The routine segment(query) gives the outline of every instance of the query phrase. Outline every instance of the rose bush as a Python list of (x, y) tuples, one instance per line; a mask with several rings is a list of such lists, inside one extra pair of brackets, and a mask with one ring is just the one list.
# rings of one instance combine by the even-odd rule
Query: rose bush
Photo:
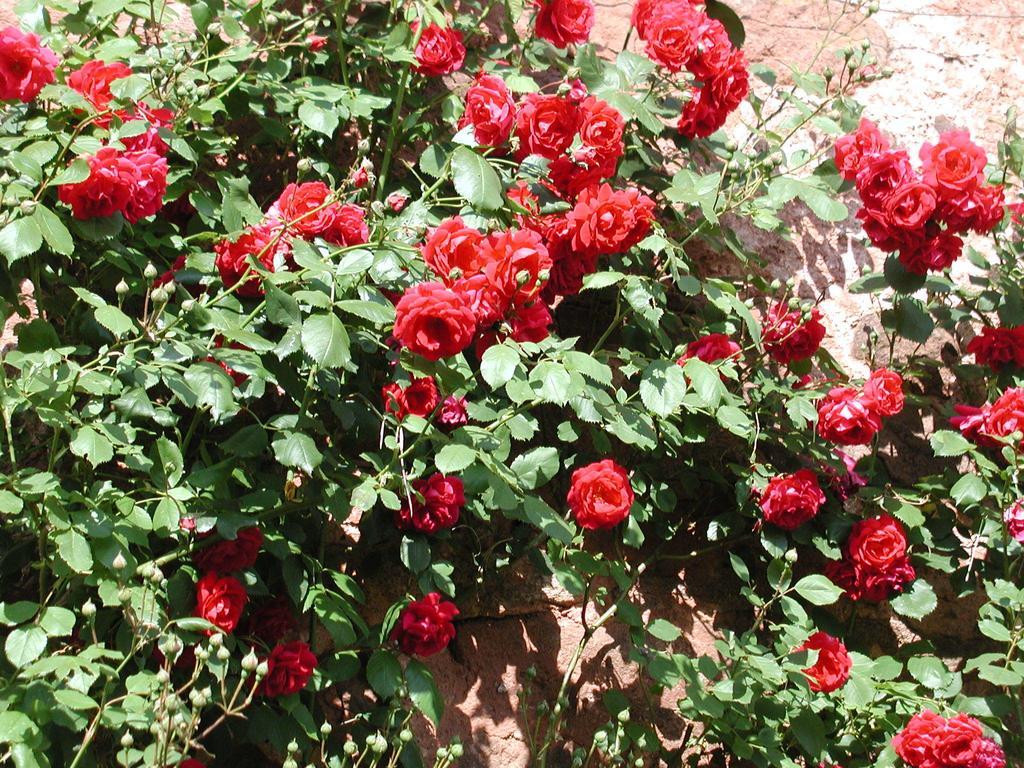
[[(294, 4), (202, 0), (187, 7), (106, 0), (23, 0), (19, 27), (0, 30), (0, 245), (4, 315), (18, 325), (0, 366), (0, 628), (0, 762), (20, 766), (374, 765), (489, 764), (469, 728), (438, 745), (452, 694), (434, 681), (438, 657), (503, 651), (459, 642), (522, 575), (555, 582), (578, 606), (582, 639), (552, 677), (518, 669), (518, 725), (532, 764), (1000, 767), (1024, 755), (1024, 490), (1020, 482), (1024, 439), (1024, 232), (1020, 203), (1024, 147), (1012, 113), (998, 148), (951, 129), (915, 152), (892, 146), (882, 116), (853, 100), (856, 86), (879, 77), (869, 47), (840, 49), (836, 64), (779, 75), (745, 57), (740, 19), (718, 0), (635, 3), (630, 42), (607, 58), (590, 39), (600, 7), (588, 0)], [(866, 339), (863, 371), (845, 371), (828, 352), (835, 323), (790, 281), (768, 280), (762, 259), (738, 232), (751, 226), (783, 238), (800, 212), (837, 227), (852, 209), (867, 241), (888, 255), (844, 289), (869, 295), (880, 311)], [(744, 605), (717, 627), (713, 654), (694, 654), (673, 617), (641, 599), (652, 571), (684, 563)], [(596, 633), (616, 625), (641, 689), (607, 689), (584, 718), (575, 693)], [(927, 621), (940, 601), (955, 605), (961, 644), (950, 652)], [(860, 626), (909, 625), (916, 641), (881, 640)], [(910, 453), (925, 467), (908, 479), (895, 468)]]

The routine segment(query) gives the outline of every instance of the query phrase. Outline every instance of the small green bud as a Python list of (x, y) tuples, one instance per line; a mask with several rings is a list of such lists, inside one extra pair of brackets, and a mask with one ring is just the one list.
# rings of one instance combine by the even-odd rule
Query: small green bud
[(355, 755), (358, 749), (358, 748), (354, 741), (347, 741), (343, 746), (343, 751), (346, 755), (351, 756)]
[(115, 293), (119, 296), (124, 296), (128, 294), (130, 290), (129, 286), (123, 278), (115, 285)]
[(121, 571), (127, 566), (127, 562), (122, 552), (118, 552), (112, 562), (112, 567), (114, 570)]
[(332, 731), (332, 727), (330, 723), (325, 721), (320, 727), (319, 731), (322, 736), (326, 737), (330, 735)]
[(298, 160), (296, 164), (297, 170), (301, 172), (309, 172), (312, 168), (312, 161), (308, 158), (303, 157)]
[(777, 278), (772, 280), (770, 284), (770, 289), (773, 291), (778, 291), (781, 289), (782, 283), (780, 279)]
[(97, 610), (96, 606), (91, 600), (87, 600), (82, 606), (81, 609), (82, 615), (86, 618), (91, 618), (96, 615)]
[(156, 677), (158, 682), (163, 685), (167, 684), (170, 680), (170, 675), (168, 670), (161, 668), (157, 673)]
[(452, 757), (456, 759), (460, 759), (463, 755), (463, 747), (461, 743), (456, 742), (451, 745), (450, 749), (450, 753)]
[(19, 207), (22, 213), (26, 216), (31, 215), (35, 210), (37, 206), (36, 201), (31, 199), (26, 199), (21, 202)]
[(617, 717), (618, 723), (623, 724), (628, 723), (630, 719), (630, 714), (628, 709), (624, 709), (618, 713)]
[(131, 747), (134, 743), (134, 739), (131, 733), (125, 733), (120, 740), (120, 744), (123, 748), (127, 749)]
[(289, 754), (293, 754), (299, 751), (299, 747), (296, 741), (292, 739), (288, 744), (286, 748)]
[(145, 268), (143, 274), (144, 277), (149, 280), (152, 280), (156, 278), (158, 274), (157, 268), (150, 262)]
[(182, 302), (181, 307), (184, 312), (189, 312), (193, 310), (196, 305), (195, 299), (188, 298)]
[(282, 768), (298, 768), (298, 764), (293, 758), (289, 757), (282, 763)]
[(217, 650), (216, 655), (218, 660), (223, 661), (227, 661), (231, 656), (230, 650), (227, 648), (222, 646)]
[(261, 678), (265, 677), (268, 673), (269, 669), (267, 662), (263, 661), (258, 664), (256, 668), (256, 674), (257, 678)]
[(405, 727), (399, 734), (399, 739), (404, 743), (410, 742), (413, 738), (413, 734), (411, 730)]
[(118, 599), (121, 604), (126, 605), (130, 602), (131, 598), (131, 592), (126, 588), (122, 588), (118, 593)]
[(224, 639), (223, 635), (220, 633), (216, 633), (209, 638), (209, 642), (212, 647), (217, 648), (221, 647), (223, 643)]

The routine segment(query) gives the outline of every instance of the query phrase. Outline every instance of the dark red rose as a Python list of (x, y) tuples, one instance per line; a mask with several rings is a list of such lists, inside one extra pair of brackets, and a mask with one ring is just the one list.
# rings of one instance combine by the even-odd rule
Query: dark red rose
[(366, 221), (366, 211), (358, 205), (347, 203), (339, 206), (337, 210), (337, 216), (333, 227), (322, 235), (324, 239), (336, 245), (345, 246), (352, 246), (364, 244), (369, 241), (369, 230)]
[(207, 620), (223, 632), (231, 633), (237, 625), (244, 609), (248, 598), (244, 585), (232, 576), (222, 576), (214, 572), (208, 572), (196, 583), (196, 603), (194, 615)]
[(625, 122), (620, 112), (606, 102), (593, 96), (588, 96), (581, 103), (579, 109), (580, 120), (579, 135), (583, 146), (573, 154), (575, 160), (584, 164), (589, 168), (598, 169), (602, 178), (614, 175), (617, 164), (624, 151), (623, 136)]
[(821, 322), (821, 312), (815, 307), (811, 309), (809, 318), (804, 320), (802, 313), (798, 310), (789, 311), (784, 303), (779, 302), (770, 306), (763, 323), (762, 341), (770, 357), (778, 363), (786, 365), (810, 358), (816, 353), (827, 332)]
[(268, 697), (284, 696), (298, 693), (306, 687), (317, 665), (317, 659), (305, 642), (296, 641), (274, 647), (267, 660), (268, 672), (260, 684), (259, 693)]
[(842, 136), (835, 143), (835, 163), (841, 177), (849, 182), (854, 180), (864, 160), (868, 157), (890, 149), (889, 142), (879, 130), (875, 123), (866, 118), (861, 118), (858, 128), (854, 133)]
[(14, 27), (6, 27), (0, 31), (0, 101), (16, 100), (27, 103), (33, 100), (45, 85), (55, 81), (54, 71), (58, 63), (58, 58), (50, 48), (41, 45), (38, 36), (32, 33), (24, 33)]
[(255, 562), (263, 541), (263, 534), (257, 526), (251, 526), (238, 530), (235, 539), (225, 539), (193, 553), (193, 563), (202, 571), (232, 572), (250, 568)]
[(871, 372), (863, 390), (864, 401), (881, 417), (891, 417), (901, 412), (904, 406), (903, 379), (898, 373), (885, 368), (881, 368)]
[(792, 474), (776, 476), (769, 481), (767, 485), (760, 493), (759, 505), (765, 521), (785, 530), (794, 530), (815, 517), (826, 499), (820, 487), (815, 473), (808, 469), (801, 469)]
[(955, 415), (949, 419), (951, 426), (960, 431), (963, 436), (972, 442), (983, 447), (996, 447), (999, 443), (985, 433), (985, 425), (990, 408), (989, 404), (979, 407), (961, 404), (955, 404), (954, 409)]
[(571, 144), (577, 132), (579, 116), (577, 105), (562, 96), (531, 93), (526, 95), (516, 115), (515, 132), (520, 144), (515, 156), (520, 160), (529, 155), (537, 155), (553, 160), (562, 155)]
[(622, 190), (615, 190), (608, 184), (603, 184), (598, 187), (585, 190), (581, 193), (573, 209), (566, 214), (571, 231), (572, 246), (575, 250), (596, 255), (624, 253), (643, 239), (649, 231), (654, 215), (654, 202), (635, 187), (628, 187)]
[(188, 758), (178, 763), (178, 768), (206, 768), (205, 764), (193, 758)]
[(554, 320), (547, 305), (541, 301), (536, 301), (526, 307), (518, 308), (510, 321), (511, 331), (511, 338), (517, 342), (530, 342), (537, 343), (544, 340), (550, 335), (549, 328)]
[(708, 137), (724, 125), (728, 117), (740, 104), (749, 92), (749, 71), (744, 54), (739, 49), (731, 49), (721, 70), (708, 77), (702, 87), (695, 87), (691, 90), (690, 99), (684, 106), (678, 124), (678, 131), (688, 138), (701, 138)]
[(234, 292), (243, 297), (255, 297), (263, 294), (262, 280), (257, 269), (253, 266), (254, 262), (270, 273), (287, 267), (291, 254), (291, 247), (282, 230), (263, 223), (259, 226), (246, 228), (234, 241), (224, 239), (214, 246), (215, 264), (226, 287), (231, 288), (238, 285)]
[(842, 687), (849, 677), (852, 661), (843, 642), (821, 630), (811, 635), (796, 651), (811, 650), (817, 651), (817, 660), (809, 667), (803, 670), (809, 679), (809, 685), (812, 691), (830, 693)]
[(437, 420), (442, 425), (449, 429), (453, 429), (468, 424), (468, 414), (465, 398), (448, 395), (442, 404)]
[(842, 561), (830, 563), (826, 570), (826, 575), (845, 591), (850, 599), (877, 602), (884, 600), (900, 592), (915, 578), (916, 574), (907, 554), (907, 539), (902, 525), (887, 513), (855, 523), (844, 547), (844, 556)]
[(426, 264), (446, 285), (453, 285), (456, 279), (476, 274), (484, 266), (484, 256), (480, 246), (486, 237), (475, 228), (466, 226), (459, 215), (443, 220), (436, 228), (428, 231), (427, 237), (421, 248), (421, 253)]
[(456, 633), (452, 620), (460, 613), (454, 604), (443, 599), (437, 592), (428, 594), (419, 600), (410, 602), (401, 612), (397, 622), (390, 635), (392, 641), (397, 643), (403, 653), (425, 657), (440, 653), (454, 638)]
[(324, 49), (327, 46), (328, 38), (324, 36), (315, 34), (310, 34), (307, 38), (307, 46), (311, 52), (317, 52)]
[[(67, 85), (84, 96), (98, 112), (106, 112), (113, 97), (109, 87), (113, 81), (127, 77), (133, 73), (130, 67), (120, 62), (114, 62), (109, 64), (96, 60), (92, 60), (68, 75), (66, 79)], [(104, 126), (109, 122), (109, 116), (105, 119), (98, 120), (97, 124)]]
[(413, 378), (410, 384), (404, 387), (397, 383), (389, 383), (382, 388), (382, 397), (386, 411), (394, 414), (398, 420), (402, 420), (405, 416), (410, 414), (424, 418), (428, 417), (435, 409), (439, 402), (439, 393), (433, 377)]
[(818, 405), (818, 434), (826, 440), (840, 446), (857, 445), (868, 445), (881, 427), (881, 419), (861, 393), (851, 387), (832, 389)]
[(920, 151), (925, 181), (935, 189), (938, 196), (944, 198), (960, 191), (975, 188), (984, 182), (984, 170), (987, 160), (984, 150), (970, 140), (970, 134), (966, 131), (949, 131), (941, 134), (938, 142), (934, 145), (927, 143), (923, 144)]
[(248, 633), (271, 646), (278, 644), (287, 636), (297, 631), (299, 626), (291, 605), (287, 598), (277, 597), (266, 602), (250, 614), (248, 621)]
[(741, 356), (741, 347), (726, 334), (720, 333), (712, 333), (703, 336), (689, 343), (684, 354), (677, 360), (677, 364), (683, 365), (690, 359), (695, 357), (706, 363), (712, 363), (722, 360)]
[(440, 283), (427, 282), (415, 285), (406, 290), (396, 307), (394, 337), (413, 353), (434, 361), (456, 355), (472, 342), (476, 327), (476, 318), (468, 301), (460, 294), (448, 289)]
[(395, 513), (395, 524), (401, 530), (413, 530), (428, 534), (453, 527), (459, 520), (461, 509), (465, 503), (463, 483), (459, 478), (446, 476), (439, 473), (435, 473), (428, 478), (422, 478), (413, 482), (413, 494), (411, 506), (408, 501)]
[(916, 274), (925, 274), (931, 271), (939, 272), (952, 265), (961, 254), (964, 241), (947, 230), (939, 233), (935, 236), (921, 240), (913, 241), (899, 246), (899, 260), (907, 271)]
[(175, 116), (172, 110), (164, 108), (151, 108), (144, 103), (140, 103), (133, 111), (117, 111), (117, 116), (125, 123), (139, 121), (145, 122), (148, 126), (143, 133), (137, 135), (118, 139), (128, 152), (152, 152), (162, 156), (167, 154), (169, 147), (160, 134), (159, 128), (172, 128)]
[(974, 355), (977, 364), (989, 366), (993, 371), (1024, 367), (1024, 326), (997, 328), (985, 327), (980, 334), (971, 339), (965, 351)]
[(166, 192), (168, 166), (166, 158), (153, 151), (126, 152), (124, 158), (134, 166), (135, 176), (128, 198), (121, 212), (128, 223), (134, 223), (158, 212), (163, 207), (163, 197)]
[(884, 211), (886, 202), (897, 188), (906, 182), (918, 178), (912, 167), (907, 153), (902, 150), (887, 150), (868, 156), (862, 161), (855, 180), (859, 195), (864, 206), (873, 211)]
[(535, 32), (537, 36), (552, 43), (555, 47), (564, 49), (573, 44), (580, 45), (588, 41), (594, 22), (594, 5), (592, 0), (534, 0), (539, 8), (536, 18)]
[(522, 307), (535, 299), (542, 289), (544, 279), (554, 265), (540, 234), (532, 229), (513, 229), (491, 233), (482, 244), (480, 254), (483, 260), (482, 270), (492, 288), (506, 298), (508, 302), (517, 307)]
[(473, 126), (474, 139), (478, 145), (485, 147), (497, 147), (507, 143), (516, 120), (516, 107), (514, 99), (504, 80), (497, 76), (481, 73), (467, 91), (465, 98), (465, 109), (459, 124), (459, 128), (469, 125)]
[[(464, 62), (466, 52), (461, 32), (451, 27), (442, 27), (435, 23), (431, 23), (424, 28), (416, 45), (414, 54), (417, 62), (415, 70), (424, 76), (442, 76), (460, 69)], [(414, 35), (418, 28), (418, 22), (411, 25)]]
[(694, 30), (694, 39), (696, 53), (689, 63), (688, 68), (697, 79), (706, 83), (731, 67), (733, 47), (726, 29), (719, 20), (703, 16)]
[(573, 472), (570, 489), (567, 496), (567, 503), (577, 523), (582, 527), (589, 530), (606, 529), (614, 527), (626, 518), (634, 501), (634, 494), (627, 471), (610, 458), (578, 468)]

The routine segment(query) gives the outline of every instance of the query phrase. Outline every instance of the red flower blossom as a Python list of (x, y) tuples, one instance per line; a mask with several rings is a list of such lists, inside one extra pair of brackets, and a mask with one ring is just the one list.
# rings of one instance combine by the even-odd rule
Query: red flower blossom
[[(127, 77), (133, 73), (130, 67), (121, 62), (114, 62), (109, 64), (96, 60), (92, 60), (68, 75), (66, 79), (67, 85), (84, 96), (98, 112), (106, 112), (113, 97), (109, 87), (113, 81)], [(106, 125), (108, 118), (96, 122), (101, 125)]]
[(474, 137), (477, 144), (484, 147), (497, 147), (505, 144), (508, 140), (516, 120), (516, 107), (514, 98), (503, 79), (497, 76), (481, 73), (467, 91), (464, 99), (465, 109), (459, 123), (460, 128), (472, 124)]
[(401, 530), (413, 530), (428, 534), (453, 527), (459, 520), (461, 509), (465, 502), (463, 483), (459, 478), (446, 476), (439, 473), (435, 473), (428, 478), (422, 478), (413, 482), (413, 494), (411, 506), (407, 500), (395, 514), (395, 524)]
[(844, 559), (830, 563), (826, 568), (826, 574), (832, 581), (845, 590), (849, 599), (876, 602), (884, 600), (903, 590), (905, 586), (915, 578), (916, 574), (907, 554), (907, 539), (902, 525), (890, 515), (883, 514), (876, 517), (858, 521), (854, 526), (844, 546)]
[(863, 389), (863, 397), (870, 408), (881, 417), (891, 417), (901, 412), (904, 406), (903, 379), (898, 373), (885, 368), (881, 368), (871, 372), (870, 376)]
[(439, 402), (439, 393), (433, 377), (428, 377), (413, 378), (410, 384), (404, 387), (397, 383), (389, 383), (382, 388), (382, 396), (386, 411), (394, 414), (398, 420), (402, 420), (405, 416), (410, 414), (424, 418), (428, 417), (436, 408)]
[(984, 182), (984, 170), (987, 160), (985, 152), (982, 148), (971, 141), (969, 132), (960, 130), (941, 133), (938, 141), (935, 145), (924, 143), (919, 152), (923, 165), (924, 180), (935, 189), (937, 195), (944, 198), (964, 190), (975, 188)]
[(323, 236), (335, 228), (340, 214), (340, 204), (331, 201), (332, 191), (323, 182), (308, 182), (299, 184), (291, 183), (287, 185), (268, 213), (268, 218), (277, 221), (286, 226), (288, 230), (304, 238)]
[(842, 136), (835, 142), (835, 163), (841, 177), (849, 182), (854, 180), (864, 160), (868, 157), (890, 149), (889, 142), (873, 121), (866, 118), (861, 118), (858, 128), (854, 133)]
[(811, 635), (796, 651), (811, 650), (817, 651), (817, 661), (802, 672), (809, 678), (809, 685), (812, 691), (830, 693), (843, 686), (849, 677), (852, 661), (843, 642), (821, 630)]
[(792, 474), (775, 476), (760, 493), (759, 503), (765, 522), (775, 525), (784, 530), (794, 530), (815, 517), (826, 500), (814, 472), (808, 469), (801, 469)]
[(695, 357), (709, 364), (722, 360), (741, 356), (741, 347), (726, 334), (720, 333), (712, 333), (703, 336), (689, 343), (684, 354), (677, 360), (677, 364), (682, 366), (690, 359)]
[(248, 598), (245, 588), (237, 579), (231, 576), (222, 576), (214, 572), (208, 572), (196, 583), (196, 598), (195, 615), (208, 621), (224, 633), (231, 633), (238, 623)]
[(582, 527), (589, 530), (606, 529), (614, 527), (626, 518), (634, 501), (634, 494), (627, 471), (610, 458), (578, 468), (573, 472), (567, 503), (577, 523)]
[(536, 93), (531, 93), (526, 95), (516, 115), (515, 132), (520, 144), (515, 157), (520, 160), (532, 154), (553, 160), (562, 155), (572, 142), (577, 132), (579, 116), (577, 106), (566, 98), (556, 95), (544, 95)]
[(466, 226), (459, 215), (444, 220), (435, 228), (428, 231), (426, 240), (421, 247), (421, 253), (426, 264), (446, 285), (452, 285), (458, 278), (475, 274), (482, 268), (485, 261), (481, 246), (485, 236), (476, 229)]
[(832, 388), (818, 406), (818, 434), (824, 439), (841, 446), (869, 444), (881, 426), (881, 419), (871, 403), (859, 392), (853, 388)]
[(592, 0), (534, 0), (539, 8), (536, 18), (535, 29), (537, 36), (552, 43), (555, 47), (564, 49), (573, 44), (580, 45), (588, 41), (594, 22), (594, 5)]
[(235, 539), (225, 539), (193, 553), (193, 562), (201, 571), (230, 572), (243, 570), (251, 567), (255, 562), (264, 539), (261, 530), (255, 525), (238, 530)]
[(816, 353), (827, 332), (821, 322), (821, 313), (816, 307), (812, 308), (808, 319), (804, 320), (801, 312), (797, 310), (789, 311), (784, 303), (779, 302), (770, 306), (763, 323), (762, 339), (766, 350), (771, 358), (781, 364), (787, 365), (810, 358)]
[(437, 420), (442, 425), (449, 429), (453, 429), (467, 424), (469, 419), (465, 398), (448, 395), (442, 404)]
[(433, 655), (443, 650), (455, 636), (455, 628), (452, 622), (459, 612), (454, 604), (443, 599), (437, 592), (428, 594), (419, 600), (410, 602), (401, 612), (397, 622), (390, 635), (392, 641), (396, 642), (403, 653), (425, 657)]
[[(460, 69), (464, 62), (466, 52), (461, 32), (451, 27), (442, 27), (435, 23), (430, 23), (423, 30), (416, 45), (414, 53), (417, 63), (414, 70), (425, 76), (442, 76)], [(418, 23), (415, 22), (411, 25), (414, 35), (418, 28)]]
[(632, 186), (622, 190), (615, 190), (608, 184), (603, 184), (599, 187), (583, 190), (573, 209), (566, 214), (571, 231), (572, 246), (575, 250), (597, 255), (619, 253), (627, 251), (643, 239), (649, 231), (654, 215), (654, 201)]
[(297, 631), (299, 626), (290, 602), (284, 597), (276, 597), (264, 603), (256, 610), (251, 612), (247, 623), (248, 633), (271, 646), (278, 644), (281, 640)]
[(235, 291), (240, 296), (252, 298), (263, 294), (260, 274), (252, 265), (253, 259), (267, 272), (274, 272), (287, 266), (291, 252), (290, 244), (281, 231), (267, 224), (247, 228), (233, 241), (225, 239), (214, 245), (215, 263), (225, 287), (230, 288), (239, 284)]
[(418, 284), (406, 290), (396, 307), (395, 338), (415, 354), (434, 361), (449, 357), (459, 353), (471, 343), (476, 329), (476, 318), (468, 301), (462, 294), (451, 291), (439, 283), (428, 282)]
[(41, 45), (38, 36), (33, 33), (24, 33), (14, 27), (6, 27), (0, 31), (0, 101), (16, 100), (27, 103), (33, 100), (45, 85), (55, 82), (54, 70), (58, 63), (58, 58), (50, 48)]
[(268, 697), (284, 696), (298, 693), (306, 687), (317, 665), (317, 660), (307, 644), (300, 641), (296, 641), (276, 646), (267, 659), (268, 671), (260, 685), (259, 693)]

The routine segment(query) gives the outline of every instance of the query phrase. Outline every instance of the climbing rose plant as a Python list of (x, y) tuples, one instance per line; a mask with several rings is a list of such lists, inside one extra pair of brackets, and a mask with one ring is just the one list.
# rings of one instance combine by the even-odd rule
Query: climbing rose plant
[[(335, 766), (490, 764), (486, 750), (467, 729), (445, 744), (434, 733), (455, 703), (434, 672), (514, 580), (556, 584), (575, 601), (584, 626), (578, 646), (552, 678), (516, 669), (519, 726), (534, 765), (908, 766), (912, 768), (1001, 768), (1024, 756), (1024, 487), (1024, 213), (1020, 201), (1024, 145), (1011, 112), (999, 146), (983, 146), (962, 129), (943, 133), (914, 151), (892, 146), (882, 115), (852, 99), (857, 85), (881, 77), (868, 46), (841, 49), (783, 77), (747, 59), (740, 19), (723, 3), (638, 0), (619, 54), (590, 42), (599, 8), (589, 0), (287, 4), (205, 0), (187, 6), (102, 0), (22, 0), (18, 26), (0, 30), (0, 286), (10, 329), (0, 372), (3, 460), (0, 470), (0, 763), (18, 766)], [(837, 322), (793, 281), (775, 281), (750, 236), (789, 238), (792, 226), (842, 227), (851, 210), (856, 208), (857, 238), (889, 255), (837, 291), (868, 295), (878, 312), (865, 337), (863, 369), (845, 371), (828, 352)], [(695, 655), (672, 617), (640, 600), (655, 571), (691, 571), (743, 604), (718, 626), (713, 650)], [(582, 659), (602, 629), (616, 631), (640, 688), (606, 688), (580, 730)], [(942, 648), (929, 618), (941, 604), (955, 615), (962, 643)], [(915, 641), (882, 640), (869, 627), (906, 625)], [(874, 11), (851, 2), (837, 18)]]

